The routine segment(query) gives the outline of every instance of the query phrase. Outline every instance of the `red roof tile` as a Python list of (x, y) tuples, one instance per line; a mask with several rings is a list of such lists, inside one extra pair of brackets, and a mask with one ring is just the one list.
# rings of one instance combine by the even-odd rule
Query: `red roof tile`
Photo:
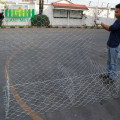
[(79, 9), (88, 10), (88, 9), (85, 5), (73, 4), (68, 4), (58, 3), (54, 2), (56, 3), (52, 3), (53, 7), (56, 8), (62, 8), (75, 9)]

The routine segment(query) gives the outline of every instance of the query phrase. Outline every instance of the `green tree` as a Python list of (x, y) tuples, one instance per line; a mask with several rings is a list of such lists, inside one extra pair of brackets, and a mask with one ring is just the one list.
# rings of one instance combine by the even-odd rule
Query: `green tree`
[(8, 8), (6, 2), (4, 2), (1, 0), (0, 1), (0, 3), (3, 4), (4, 4), (4, 9), (7, 9)]

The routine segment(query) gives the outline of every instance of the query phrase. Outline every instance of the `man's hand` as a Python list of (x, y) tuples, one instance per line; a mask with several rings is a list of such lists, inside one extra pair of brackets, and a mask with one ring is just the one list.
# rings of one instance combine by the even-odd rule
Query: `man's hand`
[(96, 25), (101, 25), (102, 22), (98, 20), (95, 20)]
[(104, 24), (103, 22), (99, 21), (99, 19), (98, 19), (94, 21), (96, 25), (100, 25), (105, 29), (108, 31), (109, 31), (109, 28), (110, 26)]
[(103, 23), (101, 23), (101, 26), (108, 31), (109, 31), (110, 26), (106, 25)]

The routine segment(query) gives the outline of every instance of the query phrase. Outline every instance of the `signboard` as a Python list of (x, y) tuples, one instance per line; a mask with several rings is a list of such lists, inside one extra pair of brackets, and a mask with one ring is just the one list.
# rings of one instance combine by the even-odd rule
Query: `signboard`
[(32, 17), (33, 18), (34, 18), (35, 12), (35, 10), (33, 9), (23, 9), (25, 10), (21, 9), (5, 9), (5, 22), (30, 22)]
[(32, 17), (33, 18), (35, 13), (34, 9), (30, 10), (32, 9), (27, 9), (29, 10), (25, 9), (24, 10), (22, 9), (5, 9), (5, 18), (31, 18)]

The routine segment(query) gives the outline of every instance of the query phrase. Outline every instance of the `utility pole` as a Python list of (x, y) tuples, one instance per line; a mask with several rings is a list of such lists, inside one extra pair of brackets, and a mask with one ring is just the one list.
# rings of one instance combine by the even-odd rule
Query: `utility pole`
[(89, 3), (89, 7), (90, 5), (92, 1), (90, 1)]
[(109, 2), (107, 5), (107, 22), (109, 25)]
[[(98, 0), (95, 10), (94, 16), (95, 16), (94, 20), (95, 22), (98, 18), (98, 10), (99, 0)], [(96, 27), (96, 22), (95, 25)]]
[(44, 0), (39, 0), (39, 15), (42, 15), (43, 11)]
[(98, 0), (96, 8), (96, 19), (95, 17), (96, 21), (98, 17), (98, 10), (99, 0)]

